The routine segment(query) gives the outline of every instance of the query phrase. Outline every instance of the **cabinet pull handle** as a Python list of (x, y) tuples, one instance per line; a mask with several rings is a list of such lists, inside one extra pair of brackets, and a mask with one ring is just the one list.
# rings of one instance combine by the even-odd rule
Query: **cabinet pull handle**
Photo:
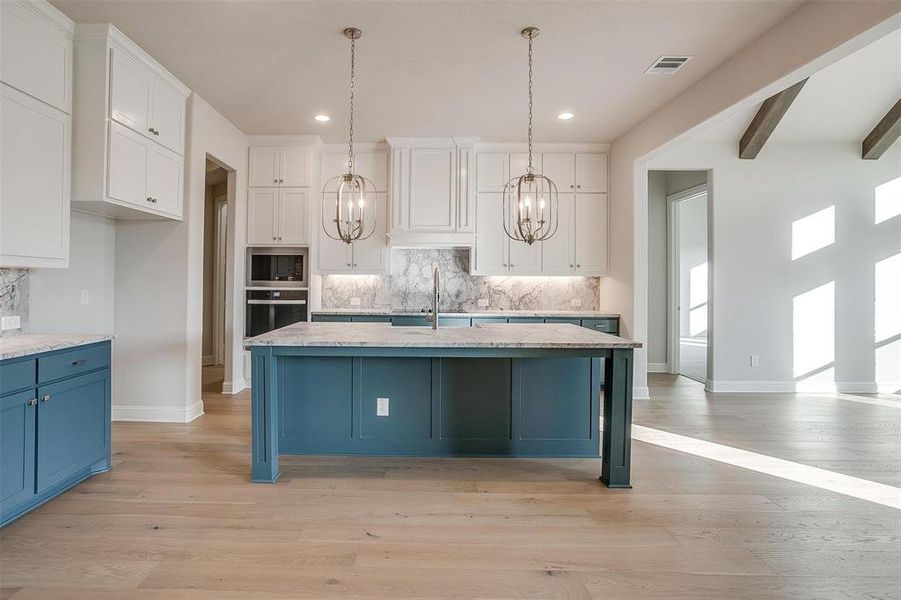
[(42, 402), (46, 402), (50, 400), (51, 398), (52, 397), (48, 394), (46, 395), (45, 395), (41, 398)]
[(149, 127), (149, 132), (153, 134), (158, 136), (159, 134), (159, 130), (157, 130), (151, 127), (150, 129)]
[(152, 203), (157, 203), (158, 200), (155, 198), (151, 197), (147, 197), (146, 200)]
[(27, 401), (27, 406), (36, 406), (38, 401), (37, 398), (32, 398)]
[(73, 363), (70, 363), (74, 366), (81, 366), (87, 363), (88, 362), (86, 358), (82, 358), (84, 359), (79, 359), (71, 362)]

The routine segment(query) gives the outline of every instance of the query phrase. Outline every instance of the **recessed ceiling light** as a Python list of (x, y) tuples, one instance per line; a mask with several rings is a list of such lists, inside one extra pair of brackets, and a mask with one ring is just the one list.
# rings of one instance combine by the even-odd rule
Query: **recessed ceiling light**
[(326, 122), (330, 121), (330, 117), (328, 115), (324, 114), (318, 114), (316, 115), (315, 115), (314, 119), (319, 122)]
[(563, 112), (559, 114), (558, 114), (557, 118), (561, 120), (569, 120), (573, 118), (574, 118), (574, 114), (570, 112)]

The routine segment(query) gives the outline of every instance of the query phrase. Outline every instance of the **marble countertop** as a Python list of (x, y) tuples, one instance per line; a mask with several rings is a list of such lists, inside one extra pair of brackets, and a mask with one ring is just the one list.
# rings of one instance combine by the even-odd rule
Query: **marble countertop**
[(399, 327), (384, 323), (353, 323), (351, 327), (346, 323), (298, 323), (246, 340), (245, 347), (264, 346), (407, 348), (548, 348), (571, 349), (602, 348), (641, 348), (641, 343), (570, 324), (481, 324), (474, 327), (445, 327), (434, 330), (430, 327)]
[(3, 360), (85, 345), (114, 339), (112, 335), (96, 334), (19, 334), (0, 337), (0, 360)]
[[(468, 318), (477, 317), (502, 317), (506, 316), (521, 317), (549, 317), (572, 318), (620, 318), (619, 314), (594, 311), (560, 310), (485, 310), (481, 311), (448, 312), (439, 311), (440, 316), (452, 317), (456, 316)], [(310, 311), (312, 315), (319, 315), (340, 316), (345, 315), (378, 316), (425, 316), (429, 313), (418, 311), (409, 311), (386, 309), (323, 309)]]

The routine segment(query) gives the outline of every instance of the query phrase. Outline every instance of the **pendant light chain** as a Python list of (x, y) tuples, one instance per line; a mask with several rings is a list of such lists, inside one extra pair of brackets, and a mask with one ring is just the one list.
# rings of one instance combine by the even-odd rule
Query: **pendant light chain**
[(533, 164), (533, 71), (533, 51), (532, 47), (533, 37), (533, 33), (530, 32), (528, 38), (528, 111), (529, 115), (528, 122), (528, 162), (527, 173), (531, 175), (534, 171)]
[(349, 130), (348, 159), (348, 173), (352, 175), (354, 162), (353, 147), (354, 108), (355, 74), (355, 38), (351, 36), (351, 66), (350, 89), (350, 107)]

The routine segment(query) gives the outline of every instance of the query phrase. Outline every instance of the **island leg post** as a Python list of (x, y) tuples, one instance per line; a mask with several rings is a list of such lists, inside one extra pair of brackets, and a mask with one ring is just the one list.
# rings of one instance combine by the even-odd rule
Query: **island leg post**
[(277, 357), (273, 356), (271, 348), (261, 347), (253, 347), (252, 353), (252, 482), (261, 483), (274, 483), (280, 475), (278, 455), (279, 451), (278, 444), (276, 365)]
[(606, 358), (604, 367), (605, 373), (603, 407), (603, 423), (601, 476), (600, 480), (610, 488), (631, 488), (630, 481), (633, 353), (632, 348), (622, 349), (616, 348), (611, 351), (611, 355)]

